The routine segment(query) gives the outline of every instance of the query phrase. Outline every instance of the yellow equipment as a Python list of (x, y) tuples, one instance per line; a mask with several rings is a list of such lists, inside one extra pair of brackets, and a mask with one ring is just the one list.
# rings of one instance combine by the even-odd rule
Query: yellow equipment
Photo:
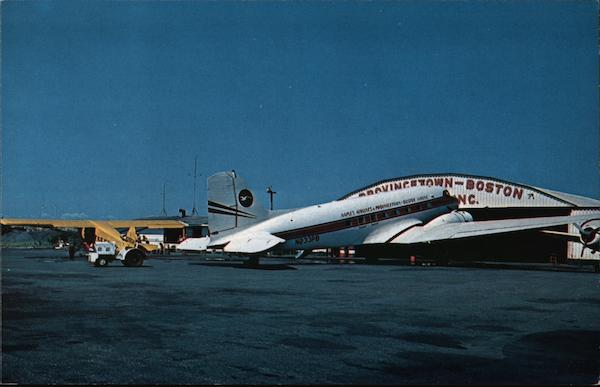
[[(57, 228), (72, 228), (81, 229), (82, 238), (85, 238), (85, 229), (94, 229), (96, 240), (110, 242), (114, 244), (118, 252), (139, 250), (141, 252), (142, 260), (136, 259), (136, 264), (130, 266), (140, 266), (146, 252), (150, 252), (159, 248), (155, 245), (144, 243), (139, 239), (136, 228), (151, 229), (171, 229), (175, 228), (182, 229), (188, 225), (178, 220), (74, 220), (52, 219), (27, 219), (1, 218), (0, 223), (3, 226), (27, 226)], [(117, 230), (120, 228), (128, 228), (128, 231), (124, 236)], [(135, 252), (135, 256), (140, 256), (140, 252)]]

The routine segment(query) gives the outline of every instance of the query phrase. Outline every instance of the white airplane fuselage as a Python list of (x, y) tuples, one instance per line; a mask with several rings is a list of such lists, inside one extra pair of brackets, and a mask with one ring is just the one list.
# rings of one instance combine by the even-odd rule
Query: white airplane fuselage
[[(246, 235), (250, 236), (265, 231), (286, 241), (279, 246), (284, 249), (305, 250), (321, 248), (358, 245), (362, 243), (368, 235), (374, 232), (379, 228), (405, 219), (416, 224), (424, 224), (435, 218), (458, 208), (458, 201), (438, 187), (415, 187), (400, 191), (386, 192), (373, 195), (315, 205), (288, 212), (262, 221), (237, 232), (239, 236)], [(211, 245), (219, 245), (221, 239), (226, 244), (227, 234), (211, 236)]]

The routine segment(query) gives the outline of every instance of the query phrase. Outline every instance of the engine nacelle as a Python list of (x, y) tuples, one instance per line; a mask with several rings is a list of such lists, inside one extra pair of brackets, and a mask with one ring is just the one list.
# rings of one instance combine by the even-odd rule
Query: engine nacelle
[(600, 219), (590, 219), (582, 224), (578, 227), (577, 227), (580, 233), (580, 239), (585, 248), (588, 248), (595, 252), (600, 250)]
[(442, 215), (434, 219), (427, 224), (426, 227), (430, 227), (435, 226), (442, 224), (453, 223), (464, 223), (473, 221), (473, 217), (469, 212), (463, 211), (453, 211)]

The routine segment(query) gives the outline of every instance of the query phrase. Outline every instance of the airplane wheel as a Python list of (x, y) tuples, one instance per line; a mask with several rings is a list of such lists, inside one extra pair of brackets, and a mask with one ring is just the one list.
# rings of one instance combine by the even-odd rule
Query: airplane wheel
[(103, 257), (100, 257), (94, 262), (95, 266), (100, 267), (104, 267), (108, 265), (108, 261), (107, 259)]

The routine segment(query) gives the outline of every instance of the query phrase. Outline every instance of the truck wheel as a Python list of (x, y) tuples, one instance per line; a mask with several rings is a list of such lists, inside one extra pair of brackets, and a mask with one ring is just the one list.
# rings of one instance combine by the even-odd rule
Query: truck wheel
[(143, 265), (144, 257), (144, 253), (140, 250), (136, 249), (133, 249), (127, 253), (123, 262), (124, 265), (128, 267), (140, 267)]
[(94, 262), (95, 266), (100, 267), (104, 267), (108, 265), (108, 261), (107, 258), (100, 256), (102, 257), (98, 257), (98, 259)]

